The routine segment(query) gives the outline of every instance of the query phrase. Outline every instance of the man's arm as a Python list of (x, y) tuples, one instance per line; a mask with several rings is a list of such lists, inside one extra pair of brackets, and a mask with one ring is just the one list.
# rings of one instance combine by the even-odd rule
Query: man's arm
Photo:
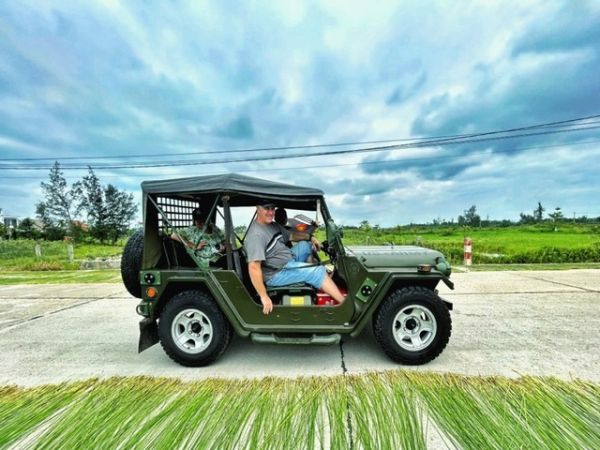
[(189, 238), (183, 229), (178, 232), (174, 232), (170, 237), (172, 239), (179, 242), (192, 249), (196, 249), (201, 250), (206, 244), (205, 240), (201, 240), (196, 246)]
[(293, 231), (289, 235), (290, 239), (289, 240), (293, 242), (297, 242), (305, 240), (310, 242), (314, 247), (316, 251), (320, 251), (321, 245), (319, 241), (312, 235), (306, 232)]
[(248, 266), (249, 274), (251, 282), (258, 294), (260, 298), (261, 302), (263, 306), (263, 314), (269, 314), (273, 310), (273, 306), (272, 301), (268, 295), (266, 289), (263, 279), (261, 261), (249, 261)]
[(309, 241), (311, 237), (309, 233), (296, 231), (291, 231), (289, 234), (289, 240), (293, 242), (297, 242), (305, 240)]
[(219, 252), (223, 253), (226, 249), (226, 239), (224, 234), (219, 228), (215, 226), (215, 230), (216, 234), (218, 237), (219, 241), (218, 246)]
[(180, 242), (185, 245), (189, 247), (193, 247), (193, 243), (192, 243), (183, 237), (175, 233), (174, 233), (169, 237), (173, 240)]
[(310, 240), (314, 247), (317, 252), (321, 250), (321, 243), (317, 240), (315, 236), (311, 236), (310, 239)]

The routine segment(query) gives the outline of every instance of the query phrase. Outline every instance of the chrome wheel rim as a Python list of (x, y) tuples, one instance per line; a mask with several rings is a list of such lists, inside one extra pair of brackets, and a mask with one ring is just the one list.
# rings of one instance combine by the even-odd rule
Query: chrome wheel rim
[(421, 305), (413, 305), (405, 306), (395, 317), (393, 321), (393, 332), (394, 338), (398, 345), (402, 348), (409, 351), (418, 351), (423, 349), (430, 345), (436, 335), (437, 329), (437, 322), (432, 312), (427, 308)]
[(190, 354), (198, 354), (205, 350), (210, 344), (213, 338), (213, 327), (209, 318), (201, 310), (189, 308), (178, 313), (172, 323), (171, 332), (173, 340), (179, 349)]

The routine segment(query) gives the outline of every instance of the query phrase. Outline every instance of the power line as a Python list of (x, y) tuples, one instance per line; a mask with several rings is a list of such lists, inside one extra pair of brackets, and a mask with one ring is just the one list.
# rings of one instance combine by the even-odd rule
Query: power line
[[(504, 131), (473, 134), (468, 138), (459, 138), (455, 137), (449, 138), (428, 140), (395, 145), (333, 151), (327, 151), (304, 154), (290, 154), (270, 156), (259, 156), (248, 158), (182, 161), (172, 162), (129, 163), (86, 164), (77, 163), (61, 165), (61, 169), (66, 170), (85, 169), (89, 166), (96, 169), (125, 169), (148, 168), (202, 165), (225, 164), (244, 162), (254, 162), (270, 160), (276, 160), (322, 156), (328, 156), (359, 153), (375, 152), (415, 148), (477, 143), (553, 134), (592, 130), (600, 128), (600, 125), (572, 127), (564, 129), (560, 128), (543, 129), (556, 124), (552, 123), (526, 128), (542, 128), (541, 130), (524, 133), (494, 136), (500, 133), (506, 133)], [(49, 170), (53, 165), (43, 164), (0, 164), (0, 170)]]
[[(600, 123), (600, 121), (588, 121), (600, 118), (600, 115), (592, 115), (582, 117), (521, 127), (477, 133), (450, 135), (430, 137), (412, 138), (399, 138), (395, 139), (321, 144), (288, 146), (253, 148), (221, 150), (211, 150), (199, 152), (192, 152), (170, 153), (167, 155), (152, 155), (152, 157), (164, 157), (238, 153), (279, 151), (283, 150), (304, 149), (375, 144), (398, 142), (409, 142), (413, 144), (429, 142), (432, 146), (435, 142), (442, 142), (486, 136), (518, 132), (540, 128), (562, 127), (579, 122), (583, 122), (583, 125), (590, 125)], [(0, 158), (0, 161), (47, 161), (112, 159), (148, 158), (149, 154), (128, 154), (130, 155), (98, 156), (78, 156), (62, 157), (58, 158), (54, 157), (44, 158), (40, 157), (34, 158)]]
[[(240, 173), (248, 173), (261, 172), (259, 173), (293, 170), (315, 169), (343, 167), (350, 167), (381, 164), (385, 164), (397, 162), (403, 162), (412, 163), (422, 161), (437, 160), (446, 160), (462, 158), (474, 156), (492, 156), (498, 154), (505, 154), (516, 149), (495, 149), (493, 155), (489, 152), (469, 152), (468, 154), (440, 155), (438, 154), (427, 156), (397, 158), (371, 161), (361, 161), (349, 163), (328, 164), (324, 164), (304, 166), (296, 166), (269, 168), (251, 169), (241, 170)], [(562, 147), (566, 145), (570, 146), (595, 144), (600, 142), (600, 140), (595, 140), (591, 141), (584, 141), (567, 144), (552, 144), (523, 147), (515, 150), (521, 152), (551, 148)], [(3, 179), (31, 179), (40, 180), (39, 176), (28, 176), (24, 177), (3, 177)], [(121, 178), (121, 175), (102, 175), (103, 178)], [(136, 175), (133, 174), (128, 176), (141, 178), (146, 176)], [(74, 176), (65, 179), (78, 178)]]

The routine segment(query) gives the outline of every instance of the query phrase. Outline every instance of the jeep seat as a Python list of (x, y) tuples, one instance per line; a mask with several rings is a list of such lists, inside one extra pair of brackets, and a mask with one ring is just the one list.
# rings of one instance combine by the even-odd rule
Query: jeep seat
[(310, 295), (314, 293), (316, 289), (310, 285), (305, 283), (296, 283), (294, 284), (278, 286), (267, 286), (267, 293), (270, 295), (268, 296), (282, 294), (305, 295)]
[[(285, 295), (294, 296), (307, 296), (315, 298), (316, 292), (315, 288), (305, 283), (298, 283), (294, 284), (278, 286), (266, 286), (267, 290), (267, 293), (272, 300), (274, 304), (283, 304), (283, 298)], [(260, 299), (256, 296), (256, 300), (260, 303)]]
[[(275, 303), (280, 303), (282, 296), (286, 294), (297, 295), (315, 295), (316, 289), (308, 284), (304, 283), (293, 284), (280, 286), (266, 286), (268, 295), (270, 296)], [(260, 303), (258, 296), (251, 282), (248, 271), (246, 255), (245, 251), (243, 247), (238, 248), (233, 250), (235, 268), (236, 272), (255, 302)]]

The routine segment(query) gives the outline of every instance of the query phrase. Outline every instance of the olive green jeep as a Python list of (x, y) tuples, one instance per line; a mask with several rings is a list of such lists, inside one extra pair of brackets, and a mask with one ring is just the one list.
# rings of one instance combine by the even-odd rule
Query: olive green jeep
[[(284, 184), (235, 174), (228, 174), (142, 182), (144, 228), (132, 235), (125, 247), (121, 265), (122, 278), (127, 289), (132, 295), (141, 299), (136, 311), (141, 315), (139, 347), (140, 352), (160, 341), (165, 351), (174, 361), (187, 366), (203, 366), (211, 363), (223, 354), (235, 333), (256, 343), (301, 344), (336, 344), (345, 336), (357, 337), (367, 325), (372, 325), (375, 337), (385, 353), (396, 362), (413, 365), (427, 363), (439, 355), (448, 343), (451, 333), (450, 303), (439, 297), (436, 288), (440, 280), (453, 289), (453, 283), (448, 279), (452, 268), (440, 252), (413, 246), (394, 246), (344, 247), (343, 232), (333, 221), (321, 190)], [(327, 266), (334, 281), (348, 296), (340, 306), (309, 285), (293, 285), (267, 289), (275, 307), (270, 315), (263, 314), (260, 301), (249, 279), (244, 247), (245, 227), (253, 221), (254, 206), (260, 198), (270, 199), (280, 207), (315, 216), (315, 222), (324, 224), (327, 240), (322, 243), (327, 260), (315, 262)], [(212, 220), (223, 231), (226, 239), (225, 250), (221, 258), (212, 262), (209, 267), (200, 263), (192, 250), (170, 237), (171, 233), (191, 225), (191, 212), (200, 205), (209, 209)]]

